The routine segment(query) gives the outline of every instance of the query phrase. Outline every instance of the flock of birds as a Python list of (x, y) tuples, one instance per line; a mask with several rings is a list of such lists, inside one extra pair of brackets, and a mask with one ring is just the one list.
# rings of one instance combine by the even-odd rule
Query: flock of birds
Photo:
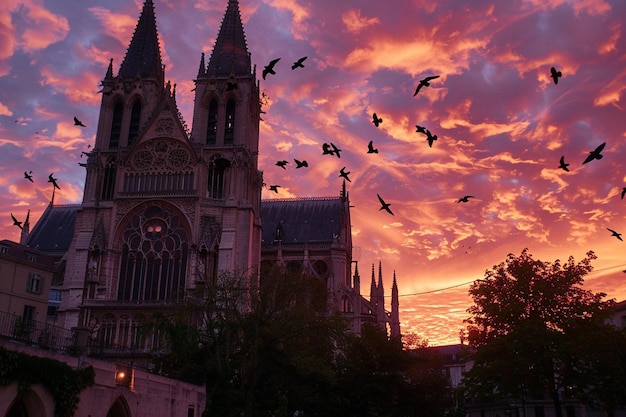
[[(51, 203), (53, 203), (55, 191), (61, 189), (57, 182), (57, 178), (54, 177), (54, 173), (49, 173), (47, 182), (52, 184), (53, 189)], [(24, 226), (25, 221), (20, 221), (11, 213), (10, 213), (12, 221), (14, 226), (17, 226), (22, 231)], [(33, 174), (33, 170), (24, 171), (24, 179), (28, 180), (29, 182), (34, 183)], [(81, 120), (74, 116), (74, 125), (81, 127), (86, 127)]]
[[(337, 147), (334, 143), (322, 143), (322, 155), (329, 155), (341, 158), (341, 149)], [(422, 126), (416, 125), (416, 132), (424, 134), (430, 148), (438, 137), (428, 129)], [(439, 75), (431, 75), (420, 80), (413, 95), (414, 97), (418, 95), (422, 88), (430, 86), (432, 81), (440, 77)], [(282, 58), (277, 58), (270, 61), (263, 69), (262, 76), (264, 81), (269, 74), (276, 75), (275, 67)], [(388, 203), (378, 194), (376, 195), (380, 204), (379, 212), (383, 210), (392, 215), (394, 215), (390, 207), (392, 203)], [(349, 175), (351, 171), (347, 171), (345, 166), (339, 170), (339, 177), (346, 181), (351, 182)], [(372, 122), (377, 129), (383, 123), (383, 119), (374, 112), (372, 115)], [(308, 58), (306, 56), (299, 59), (292, 64), (291, 69), (304, 68), (303, 62)], [(367, 154), (378, 154), (379, 150), (375, 148), (372, 140), (370, 140), (367, 149)], [(308, 167), (308, 162), (295, 159), (296, 169)], [(457, 200), (457, 203), (468, 203), (470, 198), (476, 198), (472, 195), (464, 195)], [(279, 160), (274, 164), (286, 170), (290, 161), (284, 160)], [(279, 194), (280, 184), (269, 185), (269, 190)]]
[[(603, 158), (602, 152), (606, 145), (606, 141), (591, 151), (582, 163), (583, 165), (595, 160), (599, 160)], [(424, 135), (430, 148), (439, 137), (424, 126), (416, 125), (416, 132)], [(440, 75), (429, 75), (420, 80), (414, 92), (413, 97), (417, 96), (423, 88), (429, 87), (432, 81), (438, 79)], [(340, 150), (334, 143), (322, 143), (322, 155), (333, 155), (341, 159)], [(264, 81), (268, 74), (276, 75), (275, 67), (281, 58), (271, 60), (264, 68), (262, 74)], [(378, 193), (377, 195), (380, 205), (379, 210), (383, 210), (394, 216), (394, 214), (390, 208), (391, 204), (386, 202)], [(556, 86), (559, 80), (562, 76), (562, 72), (551, 66), (550, 71), (550, 77)], [(339, 170), (339, 177), (346, 181), (351, 182), (349, 176), (350, 172), (344, 167)], [(372, 122), (377, 129), (383, 122), (383, 119), (374, 112), (372, 115)], [(305, 56), (294, 62), (291, 68), (294, 70), (298, 68), (304, 68), (303, 62), (308, 58)], [(564, 154), (560, 159), (558, 167), (569, 173), (569, 163), (565, 162)], [(477, 198), (473, 195), (463, 195), (455, 201), (458, 203), (467, 203), (472, 198)], [(369, 141), (367, 152), (368, 154), (379, 153), (378, 149), (374, 148), (373, 141)], [(296, 165), (296, 169), (308, 167), (307, 161), (301, 161), (294, 159)], [(285, 170), (289, 162), (285, 160), (279, 160), (275, 164)], [(613, 236), (622, 241), (622, 235), (614, 230), (607, 228)], [(278, 193), (279, 184), (269, 185), (269, 190)], [(626, 195), (626, 187), (624, 187), (621, 194), (622, 200)]]

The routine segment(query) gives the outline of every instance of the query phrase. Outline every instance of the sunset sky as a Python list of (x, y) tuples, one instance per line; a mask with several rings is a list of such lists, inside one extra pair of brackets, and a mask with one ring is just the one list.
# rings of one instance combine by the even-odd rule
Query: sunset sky
[[(268, 98), (261, 124), (259, 164), (267, 184), (280, 184), (279, 194), (263, 189), (263, 199), (338, 195), (341, 189), (340, 168), (350, 172), (349, 192), (354, 246), (363, 283), (363, 294), (368, 295), (372, 263), (382, 262), (385, 289), (390, 290), (394, 269), (400, 292), (402, 331), (416, 333), (433, 345), (456, 343), (471, 300), (466, 293), (470, 282), (483, 277), (486, 270), (527, 248), (537, 260), (580, 260), (592, 249), (598, 257), (584, 287), (620, 301), (626, 298), (626, 243), (615, 238), (607, 228), (626, 234), (626, 200), (620, 197), (626, 183), (626, 1), (589, 0), (392, 0), (239, 0), (248, 46), (259, 75), (269, 60), (280, 58), (275, 73), (259, 83)], [(81, 203), (85, 174), (80, 154), (94, 144), (100, 101), (99, 86), (111, 57), (117, 74), (144, 2), (137, 0), (5, 0), (0, 11), (0, 196), (0, 239), (19, 241), (19, 229), (11, 224), (11, 212), (21, 221), (30, 209), (31, 229), (51, 199), (52, 186), (45, 181), (52, 172), (59, 182), (54, 204)], [(186, 122), (191, 127), (194, 83), (202, 51), (209, 58), (228, 0), (154, 0), (166, 78), (176, 85), (177, 103)], [(332, 142), (343, 150), (340, 158), (322, 154), (322, 144)], [(581, 164), (590, 152), (604, 142), (603, 159)], [(441, 76), (414, 96), (419, 80), (432, 74)], [(439, 136), (431, 148), (416, 124)], [(380, 210), (377, 193), (389, 203), (394, 216)], [(551, 66), (563, 73), (557, 85), (550, 78)], [(291, 69), (292, 62), (305, 55), (305, 68)], [(293, 159), (307, 160), (310, 167), (296, 170)], [(568, 173), (558, 167), (561, 156), (570, 164)], [(383, 121), (378, 128), (371, 122), (374, 111)], [(73, 116), (82, 120), (87, 128), (74, 127)], [(286, 171), (275, 165), (278, 160), (289, 160)], [(370, 139), (380, 153), (367, 154)], [(24, 179), (24, 171), (32, 171), (34, 184)], [(465, 203), (456, 202), (464, 195), (476, 196)]]

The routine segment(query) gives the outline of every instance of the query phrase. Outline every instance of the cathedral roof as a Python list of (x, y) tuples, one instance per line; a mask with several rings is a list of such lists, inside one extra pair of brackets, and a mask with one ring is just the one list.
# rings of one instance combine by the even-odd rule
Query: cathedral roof
[(237, 0), (229, 0), (227, 9), (223, 19), (221, 25), (208, 66), (207, 73), (208, 76), (228, 76), (232, 74), (238, 75), (239, 74), (247, 75), (251, 73), (251, 66), (250, 55), (247, 49), (246, 40)]
[[(343, 198), (325, 198), (264, 200), (261, 205), (261, 220), (263, 225), (262, 238), (263, 245), (279, 240), (284, 243), (330, 243), (337, 240), (340, 233), (342, 220), (343, 204), (347, 204)], [(276, 239), (276, 232), (280, 225), (281, 239)]]
[(55, 206), (49, 205), (46, 209), (33, 229), (28, 236), (27, 245), (32, 248), (48, 253), (63, 256), (68, 249), (73, 238), (76, 216), (81, 205), (73, 205)]
[(157, 28), (153, 0), (146, 0), (130, 44), (125, 57), (121, 65), (119, 75), (125, 78), (133, 78), (137, 76), (155, 78), (162, 81), (164, 78), (163, 70), (158, 39)]

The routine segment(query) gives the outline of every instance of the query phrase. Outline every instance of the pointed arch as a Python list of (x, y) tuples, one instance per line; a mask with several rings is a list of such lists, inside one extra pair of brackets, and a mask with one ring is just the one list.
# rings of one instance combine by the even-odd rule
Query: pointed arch
[(102, 182), (101, 197), (102, 200), (112, 200), (113, 198), (115, 188), (115, 184), (117, 169), (115, 158), (110, 157), (107, 161), (105, 165), (103, 178)]
[(7, 411), (6, 417), (42, 417), (46, 415), (45, 408), (42, 398), (37, 394), (36, 390), (31, 389), (17, 396), (8, 408)]
[(132, 146), (138, 139), (141, 118), (142, 104), (141, 98), (139, 96), (133, 101), (131, 109), (129, 129), (128, 140), (128, 147)]
[(121, 99), (117, 99), (114, 104), (113, 109), (113, 115), (111, 125), (110, 135), (109, 140), (109, 149), (118, 149), (121, 134), (123, 117), (124, 106)]
[(221, 157), (220, 155), (216, 155), (210, 163), (209, 167), (207, 189), (207, 197), (214, 199), (224, 199), (226, 196), (226, 183), (225, 185), (226, 172), (230, 165), (230, 161)]
[(232, 96), (227, 99), (226, 104), (225, 120), (224, 133), (224, 144), (229, 145), (234, 143), (235, 131), (236, 99)]
[(207, 111), (207, 120), (206, 145), (215, 145), (217, 137), (218, 115), (218, 100), (212, 96), (209, 101)]
[(132, 417), (131, 411), (127, 401), (122, 395), (113, 402), (106, 415), (106, 417)]

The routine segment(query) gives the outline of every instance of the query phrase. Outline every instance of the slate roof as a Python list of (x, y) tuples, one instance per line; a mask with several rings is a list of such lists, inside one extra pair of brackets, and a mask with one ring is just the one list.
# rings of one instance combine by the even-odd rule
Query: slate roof
[[(27, 262), (36, 264), (41, 267), (51, 270), (55, 270), (55, 263), (53, 257), (43, 252), (33, 249), (21, 244), (7, 240), (1, 240), (0, 245), (5, 247), (7, 249), (0, 256), (16, 259), (22, 262)], [(35, 255), (34, 261), (29, 255)]]
[(237, 0), (229, 0), (227, 9), (220, 28), (208, 66), (206, 74), (209, 76), (228, 76), (232, 74), (239, 75), (249, 75), (251, 72), (251, 64), (250, 55), (248, 51), (242, 22), (239, 9), (239, 5)]
[(125, 57), (121, 65), (119, 75), (125, 78), (133, 78), (137, 76), (146, 77), (153, 77), (163, 81), (164, 77), (158, 39), (156, 20), (153, 1), (151, 0), (146, 0)]
[(282, 236), (280, 240), (284, 243), (330, 243), (335, 241), (341, 230), (342, 208), (343, 200), (339, 198), (313, 198), (309, 199), (296, 199), (264, 200), (261, 205), (262, 239), (262, 244), (270, 244), (276, 241), (276, 232), (279, 225), (282, 229)]
[(71, 205), (55, 206), (49, 205), (35, 225), (33, 229), (29, 234), (27, 242), (27, 246), (47, 253), (61, 256), (65, 254), (69, 248), (73, 238), (76, 216), (81, 205)]

